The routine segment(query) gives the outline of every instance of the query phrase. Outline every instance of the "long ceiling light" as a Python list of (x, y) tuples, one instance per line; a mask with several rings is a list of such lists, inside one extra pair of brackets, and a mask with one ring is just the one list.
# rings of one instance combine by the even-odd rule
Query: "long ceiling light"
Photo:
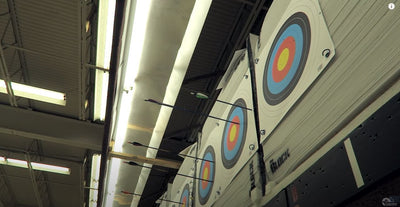
[[(211, 4), (213, 0), (196, 0), (182, 41), (181, 47), (179, 49), (169, 81), (166, 90), (167, 92), (164, 98), (163, 103), (174, 105), (176, 100), (189, 64), (202, 29)], [(149, 145), (158, 149), (172, 112), (168, 107), (162, 107), (159, 114)], [(142, 194), (150, 173), (150, 169), (142, 168), (141, 174), (139, 175), (139, 179), (134, 192), (138, 194)], [(156, 157), (156, 150), (148, 149), (145, 157), (153, 158)], [(131, 206), (138, 206), (140, 198), (139, 196), (135, 196), (132, 201)], [(146, 166), (151, 167), (151, 165), (143, 164)]]
[(99, 182), (100, 164), (101, 159), (101, 155), (99, 154), (94, 154), (92, 157), (91, 173), (90, 182), (89, 201), (89, 207), (96, 207), (97, 205), (98, 188)]
[[(111, 57), (112, 42), (114, 21), (115, 10), (116, 0), (103, 0), (99, 2), (98, 26), (97, 37), (96, 66), (104, 68), (109, 69)], [(104, 121), (105, 117), (108, 87), (109, 72), (102, 70), (96, 70), (95, 79), (95, 85), (94, 108), (94, 120), (99, 120)]]
[[(66, 167), (57, 166), (53, 165), (45, 164), (43, 163), (31, 162), (32, 169), (35, 170), (43, 171), (61, 174), (68, 175), (70, 175), (70, 169)], [(13, 158), (0, 157), (0, 164), (5, 165), (23, 168), (28, 168), (28, 162), (24, 160), (12, 159)]]
[[(152, 0), (141, 0), (133, 1), (128, 1), (125, 23), (126, 27), (124, 30), (124, 38), (122, 50), (124, 50), (127, 55), (122, 58), (122, 62), (127, 62), (122, 65), (121, 84), (118, 91), (119, 95), (119, 106), (117, 111), (115, 128), (113, 136), (114, 142), (113, 151), (122, 152), (122, 146), (125, 142), (126, 138), (126, 133), (132, 105), (133, 96), (135, 89), (135, 80), (137, 76), (140, 62), (142, 55), (147, 23), (152, 2)], [(110, 162), (110, 166), (107, 178), (107, 187), (105, 201), (105, 206), (112, 206), (115, 194), (116, 186), (118, 178), (121, 161), (120, 159), (112, 158)]]
[(140, 62), (142, 55), (148, 17), (151, 5), (152, 0), (137, 0), (135, 6), (134, 15), (133, 22), (128, 20), (128, 27), (131, 27), (131, 37), (126, 39), (130, 39), (130, 44), (128, 41), (126, 45), (129, 49), (125, 51), (128, 53), (126, 65), (124, 68), (125, 69), (122, 75), (122, 87), (120, 91), (121, 96), (120, 107), (117, 113), (117, 120), (115, 142), (114, 146), (113, 151), (122, 152), (122, 146), (125, 142), (126, 135), (126, 131), (128, 127), (128, 120), (130, 115), (130, 111), (132, 107), (132, 103), (133, 93), (135, 89), (135, 80), (137, 76)]
[[(15, 96), (17, 96), (31, 99), (44, 102), (60, 105), (65, 106), (66, 104), (66, 94), (64, 93), (49, 90), (18, 83), (12, 82), (11, 81), (11, 86), (13, 90)], [(7, 91), (5, 81), (0, 79), (0, 93), (6, 93), (7, 95)]]

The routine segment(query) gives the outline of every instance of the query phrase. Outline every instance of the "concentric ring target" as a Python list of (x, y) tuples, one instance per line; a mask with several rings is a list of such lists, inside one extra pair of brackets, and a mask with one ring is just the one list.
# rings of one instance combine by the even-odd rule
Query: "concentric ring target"
[(246, 138), (247, 126), (247, 117), (246, 104), (244, 100), (241, 98), (235, 101), (234, 105), (238, 105), (232, 107), (229, 113), (227, 119), (231, 122), (226, 122), (224, 129), (223, 137), (221, 146), (222, 156), (222, 161), (225, 168), (230, 169), (235, 165), (239, 158), (243, 149), (245, 142)]
[[(199, 201), (202, 205), (206, 204), (210, 196), (212, 189), (214, 181), (215, 173), (215, 154), (214, 150), (212, 146), (208, 146), (204, 152), (202, 159), (200, 170), (200, 175), (199, 177), (203, 180), (198, 180), (198, 195)], [(212, 182), (207, 182), (210, 181)]]
[(282, 26), (275, 38), (268, 54), (265, 66), (263, 78), (263, 93), (266, 102), (271, 105), (277, 105), (287, 98), (296, 86), (303, 72), (307, 59), (310, 47), (311, 32), (310, 25), (307, 15), (301, 12), (298, 12), (289, 17), (287, 21)]
[(180, 201), (180, 207), (189, 207), (190, 190), (190, 189), (188, 184), (186, 184), (182, 191)]

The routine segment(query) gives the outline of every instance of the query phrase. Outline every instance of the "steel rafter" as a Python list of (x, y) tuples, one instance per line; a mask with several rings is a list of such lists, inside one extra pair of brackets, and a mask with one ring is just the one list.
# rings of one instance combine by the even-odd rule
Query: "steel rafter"
[(35, 196), (37, 201), (38, 207), (44, 207), (43, 200), (42, 200), (40, 192), (38, 186), (36, 178), (35, 173), (32, 168), (30, 156), (31, 155), (27, 154), (25, 156), (28, 164), (28, 168), (32, 183)]
[[(17, 13), (15, 4), (14, 0), (7, 0), (8, 7), (9, 11), (8, 13), (10, 17), (10, 19), (11, 25), (13, 30), (15, 43), (14, 44), (21, 48), (23, 48), (23, 46), (21, 34), (19, 29), (19, 25)], [(17, 51), (20, 63), (20, 68), (22, 75), (23, 80), (26, 84), (30, 84), (29, 74), (25, 56), (24, 51), (19, 50)], [(32, 101), (28, 99), (28, 104), (29, 102), (30, 107), (32, 107)]]
[[(11, 25), (13, 29), (15, 41), (16, 45), (18, 45), (18, 47), (23, 48), (22, 40), (21, 35), (19, 28), (19, 24), (17, 14), (16, 8), (14, 0), (7, 0), (7, 2), (9, 10), (8, 14), (10, 15)], [(18, 51), (19, 58), (22, 71), (23, 78), (25, 82), (25, 83), (29, 84), (29, 73), (28, 73), (26, 61), (25, 56), (23, 51)]]
[[(8, 15), (8, 21), (3, 31), (1, 38), (1, 45), (8, 44), (12, 44), (22, 48), (23, 46), (21, 35), (19, 28), (19, 24), (18, 19), (16, 8), (14, 0), (7, 0), (6, 3), (8, 7), (8, 11), (1, 14), (2, 17)], [(10, 105), (17, 107), (17, 100), (13, 97), (14, 95), (12, 91), (10, 83), (12, 78), (19, 73), (21, 74), (19, 81), (28, 84), (30, 83), (29, 74), (25, 56), (24, 51), (14, 51), (18, 56), (19, 64), (20, 68), (13, 72), (11, 76), (7, 72), (3, 73), (3, 77), (5, 77), (6, 87), (7, 85), (7, 91), (9, 95)], [(14, 38), (13, 42), (4, 42), (4, 39), (10, 27), (11, 26)], [(2, 51), (2, 59), (3, 69), (7, 65), (4, 57), (4, 52)], [(31, 108), (33, 107), (33, 102), (28, 98), (28, 103)], [(3, 46), (1, 50), (6, 49)]]
[[(31, 162), (33, 158), (35, 162), (36, 160), (42, 161), (42, 154), (43, 154), (41, 142), (40, 140), (33, 140), (31, 146), (30, 153), (26, 153), (25, 156), (30, 159), (28, 160), (27, 158), (29, 170), (31, 174), (31, 178), (35, 180), (32, 181), (34, 188), (34, 190), (38, 192), (36, 193), (35, 191), (35, 197), (37, 193), (39, 197), (40, 198), (36, 198), (41, 200), (43, 207), (49, 207), (53, 206), (51, 200), (51, 196), (50, 198), (48, 183), (47, 185), (48, 180), (47, 175), (45, 172), (39, 171), (34, 171), (36, 172), (31, 171), (30, 161)], [(39, 207), (41, 206), (39, 203)]]
[[(88, 0), (79, 0), (79, 13), (80, 19), (79, 17), (80, 35), (80, 66), (81, 70), (79, 76), (79, 119), (84, 120), (88, 119), (88, 111), (89, 107), (86, 106), (86, 100), (89, 101), (89, 97), (91, 92), (90, 83), (90, 73), (91, 71), (87, 69), (92, 67), (91, 63), (91, 49), (90, 44), (92, 36), (87, 34), (91, 32), (91, 25), (90, 19), (92, 15), (93, 5), (92, 1)], [(86, 24), (89, 20), (89, 30), (86, 29)]]

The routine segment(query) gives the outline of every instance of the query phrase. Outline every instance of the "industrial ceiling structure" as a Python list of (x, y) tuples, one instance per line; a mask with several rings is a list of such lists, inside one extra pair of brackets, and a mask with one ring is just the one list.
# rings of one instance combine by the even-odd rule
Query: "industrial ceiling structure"
[[(95, 206), (99, 207), (158, 206), (157, 200), (162, 196), (174, 179), (183, 160), (179, 154), (197, 141), (198, 136), (220, 92), (217, 87), (229, 66), (237, 50), (245, 48), (249, 33), (260, 35), (265, 16), (270, 11), (272, 0), (39, 0), (0, 0), (0, 33), (1, 79), (4, 84), (0, 86), (0, 207), (48, 207)], [(321, 6), (337, 47), (337, 56), (350, 53), (345, 46), (357, 38), (364, 44), (382, 38), (386, 46), (398, 34), (400, 21), (394, 18), (400, 10), (387, 11), (388, 1), (383, 2), (371, 0), (368, 4), (321, 0)], [(332, 107), (341, 107), (353, 117), (381, 93), (399, 81), (398, 60), (389, 61), (398, 57), (399, 51), (393, 48), (380, 54), (392, 54), (388, 59), (380, 57), (387, 69), (384, 75), (368, 73), (363, 79), (375, 84), (369, 88), (373, 93), (365, 95), (351, 106), (330, 103)], [(366, 38), (355, 36), (365, 31), (354, 32), (351, 28), (355, 25), (348, 16), (361, 24), (369, 25), (365, 18), (380, 19), (375, 22), (381, 30), (393, 35)], [(360, 47), (353, 50), (372, 56), (369, 52), (381, 47)], [(360, 67), (356, 61), (363, 58), (353, 54), (355, 58), (348, 61), (349, 67)], [(329, 126), (333, 133), (344, 127), (342, 123), (336, 122)], [(325, 77), (333, 85), (335, 73), (330, 70)], [(347, 76), (339, 73), (343, 79), (361, 74), (361, 69)], [(275, 136), (288, 131), (281, 126)], [(136, 166), (129, 165), (127, 161), (135, 161)], [(389, 18), (374, 17), (375, 13)], [(334, 89), (325, 85), (326, 92)], [(282, 126), (291, 126), (287, 120)], [(122, 192), (132, 192), (138, 195), (132, 195)], [(311, 118), (322, 119), (314, 114)], [(358, 18), (355, 13), (365, 15)], [(201, 98), (195, 93), (206, 95)]]
[[(0, 166), (1, 176), (1, 206), (38, 206), (42, 207), (59, 206), (81, 206), (88, 201), (86, 197), (84, 180), (89, 181), (90, 177), (90, 162), (92, 153), (101, 151), (101, 138), (103, 134), (104, 125), (93, 120), (93, 72), (95, 68), (96, 42), (97, 3), (93, 1), (37, 1), (1, 0), (0, 4), (1, 58), (1, 69), (4, 89), (0, 97), (2, 116), (0, 146), (4, 164)], [(34, 162), (60, 166), (69, 168), (69, 175), (43, 171), (35, 170)]]

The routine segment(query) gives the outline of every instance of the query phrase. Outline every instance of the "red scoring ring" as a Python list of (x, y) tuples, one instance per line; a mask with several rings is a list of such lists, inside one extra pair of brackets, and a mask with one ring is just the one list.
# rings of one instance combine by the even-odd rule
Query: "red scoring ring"
[(186, 206), (186, 199), (187, 201), (186, 195), (184, 198), (183, 196), (182, 202), (181, 200), (182, 206)]
[[(205, 161), (203, 168), (202, 177), (200, 178), (205, 179), (204, 181), (203, 179), (201, 182), (202, 189), (206, 189), (206, 188), (209, 183), (210, 182), (206, 181), (205, 180), (209, 180), (210, 174), (210, 163), (209, 161)], [(208, 173), (206, 178), (204, 176), (204, 172), (207, 168), (208, 172)]]
[[(275, 82), (279, 82), (283, 80), (285, 78), (289, 71), (292, 65), (295, 55), (296, 45), (295, 40), (292, 36), (288, 36), (282, 43), (279, 47), (277, 52), (274, 58), (272, 72), (272, 77)], [(282, 52), (286, 47), (289, 51), (289, 57), (287, 62), (285, 66), (282, 71), (278, 71), (278, 61), (280, 56)]]
[[(229, 151), (233, 150), (236, 145), (238, 139), (239, 133), (240, 128), (240, 121), (238, 116), (235, 116), (231, 121), (236, 123), (230, 123), (230, 125), (227, 136), (226, 135), (227, 143), (227, 147)], [(232, 127), (236, 126), (236, 134), (234, 135), (234, 139), (232, 142), (230, 139), (231, 134), (232, 130)], [(235, 124), (238, 123), (239, 123), (239, 124)]]

